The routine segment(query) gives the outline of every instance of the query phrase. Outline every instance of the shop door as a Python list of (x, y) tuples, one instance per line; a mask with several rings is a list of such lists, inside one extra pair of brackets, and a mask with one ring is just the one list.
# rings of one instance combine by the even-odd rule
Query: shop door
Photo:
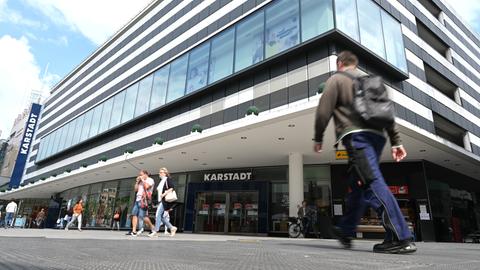
[(258, 192), (198, 192), (196, 202), (196, 232), (228, 233), (241, 234), (258, 233)]
[(226, 226), (226, 209), (227, 193), (223, 192), (201, 192), (197, 194), (196, 207), (197, 205), (196, 232), (215, 232), (224, 233)]

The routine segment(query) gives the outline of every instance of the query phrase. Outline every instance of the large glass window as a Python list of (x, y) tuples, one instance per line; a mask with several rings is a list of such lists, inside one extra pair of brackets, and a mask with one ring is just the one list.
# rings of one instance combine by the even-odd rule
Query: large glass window
[(67, 131), (67, 126), (64, 126), (60, 128), (60, 138), (58, 144), (58, 148), (56, 152), (59, 152), (63, 150), (64, 148), (65, 143), (67, 135), (68, 129)]
[(234, 29), (232, 28), (219, 35), (212, 40), (209, 71), (209, 75), (208, 82), (212, 83), (229, 75), (232, 74), (233, 68), (234, 42)]
[(80, 141), (83, 141), (87, 139), (89, 134), (90, 129), (93, 116), (93, 109), (90, 109), (85, 115), (85, 117), (83, 127), (81, 132), (81, 136)]
[(111, 98), (104, 102), (100, 125), (99, 128), (98, 133), (102, 133), (104, 131), (108, 129), (110, 119), (112, 112), (113, 102), (113, 98)]
[(90, 138), (98, 134), (101, 118), (103, 107), (103, 103), (96, 106), (93, 111), (93, 116), (92, 120), (89, 134), (89, 138)]
[(165, 104), (166, 94), (167, 90), (169, 73), (170, 69), (170, 65), (167, 65), (162, 68), (156, 72), (154, 74), (154, 78), (152, 90), (152, 94), (150, 102), (150, 109), (153, 109)]
[(403, 37), (401, 27), (399, 22), (394, 19), (384, 11), (382, 9), (381, 16), (382, 20), (383, 30), (385, 41), (386, 57), (387, 61), (388, 61), (405, 72), (408, 72), (405, 53), (405, 49), (403, 41)]
[(266, 58), (275, 55), (296, 45), (299, 43), (299, 19), (298, 0), (281, 0), (266, 8)]
[(68, 125), (68, 130), (67, 137), (64, 148), (67, 148), (71, 146), (72, 145), (73, 137), (75, 132), (75, 128), (77, 120), (76, 118), (75, 120), (71, 121)]
[(128, 121), (133, 118), (135, 109), (136, 100), (137, 96), (138, 84), (135, 84), (131, 86), (126, 90), (126, 94), (123, 109), (121, 120), (121, 123), (124, 123)]
[(358, 12), (360, 31), (360, 41), (364, 46), (383, 58), (385, 58), (385, 50), (384, 45), (383, 32), (381, 26), (381, 21), (380, 10), (379, 6), (374, 3), (370, 0), (357, 0), (358, 4)]
[(300, 0), (301, 7), (302, 37), (302, 41), (305, 41), (322, 34), (333, 28), (333, 15), (332, 0)]
[(236, 39), (235, 62), (235, 70), (236, 72), (263, 60), (264, 58), (264, 13), (263, 10), (246, 19), (239, 24), (236, 29)]
[(121, 92), (114, 96), (113, 101), (112, 115), (111, 115), (109, 127), (114, 127), (120, 124), (122, 114), (122, 110), (124, 102), (125, 96), (126, 91), (121, 91)]
[(72, 145), (78, 144), (80, 140), (81, 132), (85, 116), (85, 114), (84, 114), (77, 118), (74, 135), (73, 138)]
[[(335, 0), (336, 25), (337, 28), (346, 34), (354, 40), (359, 41), (358, 24), (357, 15), (356, 0)], [(376, 26), (380, 28), (380, 25)]]
[(151, 93), (153, 77), (153, 75), (150, 75), (139, 82), (138, 96), (137, 97), (136, 103), (135, 112), (134, 116), (136, 117), (145, 113), (149, 110), (150, 97)]
[(189, 60), (186, 93), (190, 93), (203, 87), (207, 85), (208, 66), (210, 45), (208, 41), (207, 43), (197, 48), (190, 53)]
[(183, 96), (185, 91), (186, 76), (188, 60), (188, 54), (185, 55), (178, 59), (174, 61), (171, 65), (171, 71), (169, 81), (167, 96), (167, 102), (174, 100)]
[(58, 152), (60, 137), (62, 129), (57, 129), (55, 132), (54, 139), (52, 147), (50, 154), (52, 155)]

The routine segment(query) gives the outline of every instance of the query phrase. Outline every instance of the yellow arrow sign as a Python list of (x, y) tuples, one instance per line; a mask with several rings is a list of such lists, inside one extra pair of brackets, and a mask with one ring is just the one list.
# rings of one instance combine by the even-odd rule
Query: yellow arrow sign
[(346, 150), (337, 150), (335, 156), (336, 160), (347, 160), (348, 158), (348, 154)]

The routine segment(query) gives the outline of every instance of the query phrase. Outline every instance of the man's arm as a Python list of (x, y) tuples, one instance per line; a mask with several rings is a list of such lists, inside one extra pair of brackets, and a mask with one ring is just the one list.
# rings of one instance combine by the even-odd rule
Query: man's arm
[(334, 110), (337, 103), (338, 93), (338, 88), (335, 80), (331, 78), (326, 82), (324, 91), (317, 107), (315, 123), (314, 137), (315, 145), (314, 149), (316, 152), (320, 152), (322, 147), (323, 139), (324, 132), (332, 116)]
[(406, 149), (403, 147), (402, 143), (396, 123), (394, 122), (391, 126), (386, 129), (388, 135), (391, 143), (391, 147), (392, 157), (396, 162), (398, 162), (404, 159), (407, 155)]

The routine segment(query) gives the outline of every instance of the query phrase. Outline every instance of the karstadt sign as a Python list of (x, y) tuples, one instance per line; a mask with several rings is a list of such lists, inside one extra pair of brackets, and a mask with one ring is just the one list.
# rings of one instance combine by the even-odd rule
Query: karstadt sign
[(20, 185), (27, 159), (33, 140), (41, 109), (41, 105), (33, 103), (25, 126), (24, 133), (22, 139), (20, 143), (20, 147), (15, 164), (10, 180), (9, 187), (17, 187)]
[(205, 173), (204, 176), (204, 181), (246, 181), (251, 180), (252, 176), (252, 172), (228, 172), (224, 173)]

